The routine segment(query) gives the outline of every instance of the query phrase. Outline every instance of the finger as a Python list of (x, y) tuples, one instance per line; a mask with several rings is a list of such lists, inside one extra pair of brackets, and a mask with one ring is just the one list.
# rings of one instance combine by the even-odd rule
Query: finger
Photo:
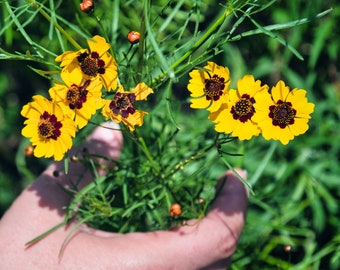
[[(224, 184), (220, 193), (215, 202), (213, 203), (212, 208), (208, 215), (208, 218), (218, 219), (226, 225), (234, 234), (236, 239), (238, 239), (245, 221), (246, 212), (248, 204), (248, 200), (249, 192), (245, 186), (232, 171), (227, 171), (225, 175), (220, 178), (220, 184)], [(238, 169), (235, 171), (245, 180), (247, 176), (246, 171)]]
[[(214, 220), (221, 225), (225, 232), (224, 237), (219, 238), (221, 241), (219, 245), (221, 249), (217, 249), (220, 254), (220, 259), (215, 261), (212, 265), (209, 265), (207, 269), (225, 269), (230, 263), (231, 256), (235, 251), (241, 233), (245, 222), (248, 203), (249, 192), (245, 186), (237, 177), (233, 172), (229, 171), (220, 179), (220, 184), (224, 184), (220, 193), (213, 205), (212, 208), (207, 217), (209, 219)], [(242, 179), (246, 179), (247, 174), (244, 170), (237, 169), (236, 171)]]

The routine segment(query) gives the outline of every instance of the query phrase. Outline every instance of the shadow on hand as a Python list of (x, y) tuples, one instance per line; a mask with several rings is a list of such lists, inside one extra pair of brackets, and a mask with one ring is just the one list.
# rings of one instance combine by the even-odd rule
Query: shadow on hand
[[(56, 210), (59, 215), (65, 215), (65, 209), (68, 205), (74, 192), (80, 190), (92, 181), (93, 181), (93, 173), (90, 173), (92, 169), (84, 157), (92, 157), (95, 164), (99, 164), (101, 166), (113, 166), (113, 161), (118, 159), (122, 143), (122, 136), (120, 131), (107, 128), (98, 127), (93, 133), (87, 141), (80, 147), (76, 147), (71, 150), (68, 155), (70, 157), (67, 162), (68, 166), (67, 173), (65, 170), (64, 161), (56, 162), (52, 163), (37, 179), (27, 190), (30, 191), (35, 192), (40, 201), (38, 203), (40, 208), (47, 208), (50, 210)], [(102, 169), (98, 170), (99, 175), (106, 172)], [(105, 158), (100, 158), (97, 156), (104, 156)]]

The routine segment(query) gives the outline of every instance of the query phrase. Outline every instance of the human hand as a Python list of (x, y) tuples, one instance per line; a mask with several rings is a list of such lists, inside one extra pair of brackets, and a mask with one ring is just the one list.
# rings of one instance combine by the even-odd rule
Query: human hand
[[(71, 163), (68, 175), (63, 174), (63, 162), (51, 164), (46, 170), (34, 183), (23, 191), (3, 217), (0, 223), (0, 269), (7, 269), (148, 269), (225, 269), (230, 261), (230, 257), (234, 252), (244, 224), (247, 206), (247, 192), (243, 184), (229, 171), (222, 178), (227, 177), (227, 181), (207, 216), (201, 219), (198, 223), (194, 220), (188, 221), (189, 225), (183, 226), (167, 231), (157, 231), (146, 233), (130, 233), (124, 234), (110, 233), (91, 229), (84, 226), (77, 229), (73, 223), (61, 227), (38, 242), (28, 247), (24, 244), (64, 220), (65, 212), (64, 207), (68, 204), (70, 197), (60, 186), (69, 187), (80, 181), (78, 176), (82, 175), (80, 187), (84, 186), (91, 181), (91, 174), (85, 171), (81, 163)], [(91, 136), (85, 145), (89, 152), (118, 159), (122, 143), (122, 136), (120, 132), (105, 128), (97, 128)], [(64, 247), (62, 254), (58, 257), (63, 241), (72, 233), (71, 237)], [(245, 171), (238, 170), (239, 174), (245, 178)]]

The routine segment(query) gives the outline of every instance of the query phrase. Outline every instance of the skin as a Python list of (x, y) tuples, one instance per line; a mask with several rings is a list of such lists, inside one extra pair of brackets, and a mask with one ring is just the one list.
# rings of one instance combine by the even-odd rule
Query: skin
[[(243, 184), (229, 170), (222, 178), (228, 178), (219, 196), (215, 201), (209, 214), (198, 223), (193, 220), (189, 221), (187, 226), (183, 226), (167, 231), (158, 231), (146, 233), (138, 233), (118, 234), (95, 230), (85, 227), (75, 228), (73, 223), (61, 227), (38, 242), (28, 247), (24, 244), (63, 221), (65, 212), (63, 208), (69, 201), (69, 196), (60, 188), (60, 184), (67, 187), (76, 182), (84, 169), (80, 163), (71, 163), (68, 175), (63, 174), (63, 162), (51, 164), (42, 175), (38, 177), (36, 181), (23, 191), (3, 217), (0, 223), (0, 269), (143, 269), (151, 270), (156, 269), (226, 269), (235, 250), (245, 221), (246, 212), (248, 201), (248, 193)], [(103, 128), (97, 128), (84, 146), (92, 153), (96, 153), (118, 159), (122, 143), (122, 137), (121, 132)], [(92, 180), (90, 174), (84, 173), (80, 185), (84, 186)], [(70, 232), (74, 232), (66, 244), (61, 254), (59, 254), (61, 245)], [(245, 179), (246, 173), (239, 169), (239, 174)], [(56, 171), (60, 172), (58, 176), (52, 174)]]

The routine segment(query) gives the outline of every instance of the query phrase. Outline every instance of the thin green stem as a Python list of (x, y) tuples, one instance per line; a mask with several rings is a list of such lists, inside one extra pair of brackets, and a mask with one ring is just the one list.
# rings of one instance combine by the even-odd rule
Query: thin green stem
[(202, 46), (202, 45), (213, 33), (216, 29), (217, 28), (224, 22), (225, 18), (232, 14), (232, 10), (231, 9), (227, 9), (221, 16), (217, 18), (217, 19), (213, 24), (202, 36), (194, 45), (194, 46), (181, 57), (174, 63), (170, 66), (172, 68), (170, 69), (175, 69), (177, 67), (185, 60), (190, 56), (192, 55), (192, 53)]
[(141, 136), (138, 136), (138, 140), (141, 146), (141, 148), (147, 158), (150, 162), (153, 162), (153, 159), (144, 140)]
[(153, 157), (150, 152), (148, 147), (145, 142), (144, 138), (141, 136), (137, 130), (133, 131), (135, 132), (137, 139), (136, 144), (137, 142), (137, 145), (142, 151), (152, 166), (153, 171), (158, 175), (159, 171), (160, 171), (158, 167), (154, 164), (156, 164)]
[[(146, 32), (145, 21), (145, 14), (143, 10), (143, 12), (139, 31), (140, 33), (140, 37), (138, 51), (138, 58), (137, 77), (137, 81), (141, 81), (143, 70), (144, 54), (145, 36)], [(144, 4), (144, 8), (146, 8), (145, 6)]]
[[(223, 23), (226, 18), (232, 14), (232, 8), (229, 8), (223, 12), (216, 20), (207, 30), (190, 49), (175, 62), (170, 66), (170, 70), (174, 70), (176, 68), (181, 64), (188, 58), (198, 49), (207, 41), (218, 27)], [(152, 84), (156, 83), (159, 79), (164, 77), (165, 76), (167, 72), (165, 71), (155, 79), (153, 80)]]
[(56, 21), (52, 20), (50, 15), (46, 14), (48, 13), (44, 11), (35, 0), (24, 0), (34, 8), (37, 9), (42, 16), (49, 22), (52, 22), (53, 26), (78, 50), (82, 49), (82, 47), (65, 31)]

